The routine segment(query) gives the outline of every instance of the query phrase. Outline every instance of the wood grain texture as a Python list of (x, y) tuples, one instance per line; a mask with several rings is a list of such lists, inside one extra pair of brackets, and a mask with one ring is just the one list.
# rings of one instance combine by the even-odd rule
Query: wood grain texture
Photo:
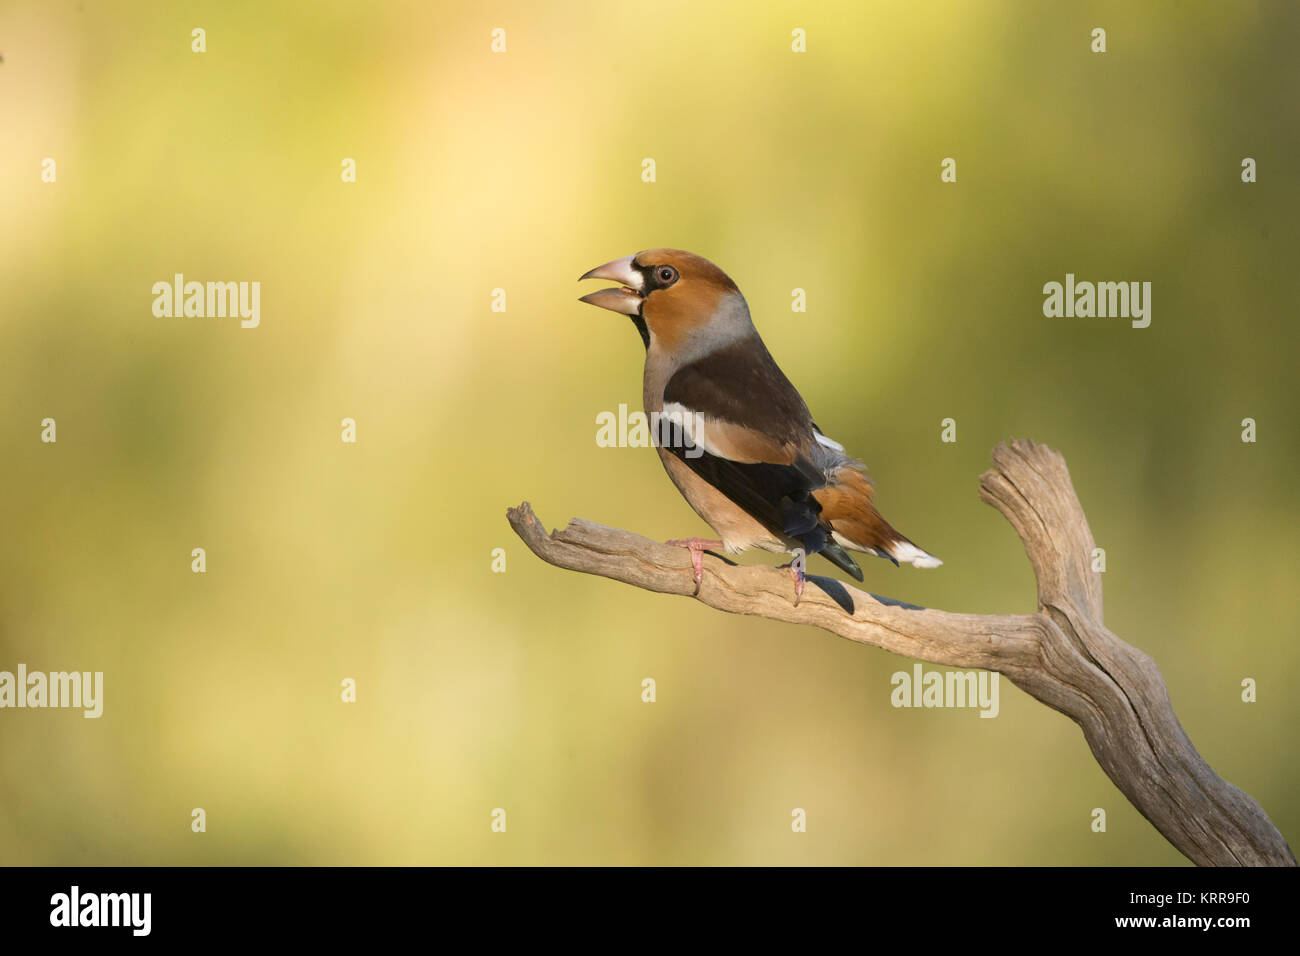
[[(1094, 541), (1062, 456), (1046, 446), (1015, 439), (993, 449), (992, 468), (980, 478), (980, 498), (1004, 514), (1022, 540), (1037, 579), (1039, 612), (1032, 614), (963, 614), (899, 605), (831, 579), (812, 576), (798, 606), (788, 571), (740, 566), (706, 553), (703, 580), (696, 599), (719, 610), (814, 626), (849, 639), (914, 659), (957, 668), (977, 668), (1000, 672), (1029, 694), (1078, 723), (1096, 760), (1112, 781), (1169, 842), (1198, 865), (1297, 865), (1290, 847), (1254, 799), (1218, 776), (1197, 752), (1175, 716), (1163, 678), (1151, 657), (1121, 641), (1104, 626), (1101, 576), (1090, 568)], [(549, 535), (526, 501), (507, 513), (512, 528), (538, 557), (555, 566), (610, 578), (650, 591), (691, 597), (694, 589), (688, 550), (578, 519)]]

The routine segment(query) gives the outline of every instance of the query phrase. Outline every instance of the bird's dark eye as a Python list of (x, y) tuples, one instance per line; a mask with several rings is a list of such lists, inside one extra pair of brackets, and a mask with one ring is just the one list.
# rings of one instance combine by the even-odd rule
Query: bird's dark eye
[(664, 265), (656, 268), (656, 277), (658, 281), (662, 286), (666, 286), (670, 285), (678, 279), (678, 272), (671, 266)]

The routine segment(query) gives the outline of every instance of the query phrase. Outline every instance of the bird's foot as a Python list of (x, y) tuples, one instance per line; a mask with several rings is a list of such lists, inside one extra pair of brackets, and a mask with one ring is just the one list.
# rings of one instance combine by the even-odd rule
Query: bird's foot
[(806, 553), (801, 549), (797, 549), (792, 553), (794, 557), (790, 563), (778, 566), (778, 570), (785, 569), (790, 571), (795, 587), (795, 594), (794, 605), (798, 606), (804, 590), (805, 579), (804, 570), (806, 563)]
[(702, 555), (705, 550), (725, 547), (721, 540), (705, 539), (693, 537), (686, 539), (672, 539), (664, 542), (669, 545), (685, 547), (690, 550), (694, 584), (694, 596), (699, 594), (703, 573)]

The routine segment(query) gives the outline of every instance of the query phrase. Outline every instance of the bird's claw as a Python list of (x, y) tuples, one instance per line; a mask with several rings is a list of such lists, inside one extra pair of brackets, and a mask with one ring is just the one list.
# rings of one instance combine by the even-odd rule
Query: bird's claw
[(805, 560), (805, 552), (799, 549), (794, 552), (794, 559), (789, 563), (778, 566), (778, 570), (785, 569), (790, 571), (794, 582), (795, 592), (794, 605), (798, 607), (804, 590), (805, 578), (803, 570)]
[(664, 543), (669, 545), (689, 548), (691, 558), (694, 586), (693, 596), (699, 596), (703, 574), (703, 564), (702, 557), (705, 550), (711, 548), (719, 548), (724, 546), (722, 541), (695, 537), (687, 539), (672, 539)]

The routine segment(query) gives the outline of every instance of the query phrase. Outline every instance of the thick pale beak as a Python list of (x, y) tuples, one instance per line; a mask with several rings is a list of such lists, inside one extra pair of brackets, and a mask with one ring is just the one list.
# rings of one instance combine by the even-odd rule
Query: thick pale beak
[(581, 276), (579, 281), (591, 278), (603, 279), (620, 283), (624, 287), (617, 289), (604, 289), (581, 297), (579, 301), (627, 315), (639, 315), (643, 300), (640, 293), (644, 286), (644, 277), (633, 265), (634, 256), (629, 256), (603, 264), (593, 269)]

